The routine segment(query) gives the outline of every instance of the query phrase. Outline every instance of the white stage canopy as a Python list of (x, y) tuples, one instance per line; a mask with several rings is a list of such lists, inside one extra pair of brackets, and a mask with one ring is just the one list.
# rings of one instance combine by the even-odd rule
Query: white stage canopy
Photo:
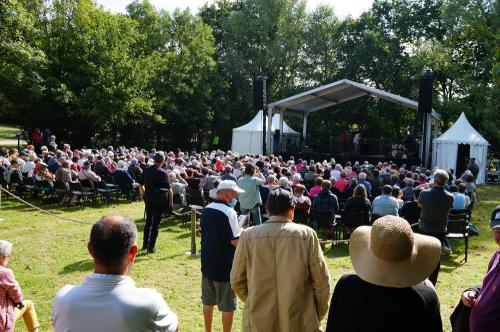
[[(259, 111), (255, 117), (251, 121), (244, 125), (233, 129), (231, 151), (240, 153), (241, 154), (262, 154), (263, 123), (263, 111)], [(293, 130), (284, 122), (282, 131), (285, 136), (300, 136), (300, 133)], [(280, 128), (280, 119), (278, 114), (275, 114), (272, 119), (271, 132), (274, 132), (275, 130)]]
[[(453, 169), (456, 171), (457, 164), (458, 146), (461, 144), (470, 144), (470, 158), (474, 158), (480, 170), (477, 178), (476, 183), (480, 184), (485, 183), (487, 160), (488, 141), (481, 136), (472, 126), (467, 119), (463, 112), (456, 122), (444, 134), (433, 140), (433, 166), (448, 170)], [(458, 177), (462, 174), (456, 174)]]
[[(383, 99), (409, 108), (414, 110), (418, 110), (418, 102), (416, 101), (359, 83), (347, 79), (343, 79), (284, 99), (270, 103), (268, 107), (267, 151), (272, 154), (272, 146), (271, 142), (272, 136), (272, 130), (270, 124), (270, 118), (275, 113), (280, 113), (280, 124), (283, 120), (284, 114), (295, 116), (303, 117), (303, 137), (306, 138), (307, 128), (307, 118), (310, 113), (336, 105), (344, 103), (351, 100), (366, 96), (371, 96)], [(425, 120), (427, 128), (431, 128), (431, 118), (429, 115)], [(439, 119), (441, 116), (432, 109), (432, 117)], [(427, 130), (427, 142), (431, 141), (431, 130)]]

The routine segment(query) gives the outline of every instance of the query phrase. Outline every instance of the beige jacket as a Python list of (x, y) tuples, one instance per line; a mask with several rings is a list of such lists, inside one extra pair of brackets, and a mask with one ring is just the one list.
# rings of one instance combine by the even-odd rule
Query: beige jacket
[(306, 226), (289, 222), (285, 217), (275, 216), (262, 225), (250, 228), (242, 232), (237, 246), (230, 276), (231, 286), (235, 293), (245, 304), (243, 316), (243, 331), (254, 331), (271, 332), (275, 331), (298, 332), (320, 331), (320, 321), (327, 314), (330, 295), (330, 276), (316, 233), (310, 228)]

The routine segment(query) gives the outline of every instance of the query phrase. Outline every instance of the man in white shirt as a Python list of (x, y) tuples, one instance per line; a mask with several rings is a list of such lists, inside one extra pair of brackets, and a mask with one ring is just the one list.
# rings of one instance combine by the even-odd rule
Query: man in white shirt
[(88, 249), (95, 262), (94, 273), (86, 277), (84, 282), (79, 285), (66, 285), (57, 293), (53, 302), (52, 315), (52, 324), (57, 332), (71, 331), (76, 332), (82, 331), (105, 332), (118, 331), (122, 332), (149, 331), (160, 331), (173, 332), (178, 330), (178, 319), (165, 302), (161, 294), (154, 289), (142, 288), (137, 288), (134, 281), (128, 276), (138, 251), (137, 244), (137, 228), (133, 222), (121, 216), (106, 216), (93, 225), (88, 245)]

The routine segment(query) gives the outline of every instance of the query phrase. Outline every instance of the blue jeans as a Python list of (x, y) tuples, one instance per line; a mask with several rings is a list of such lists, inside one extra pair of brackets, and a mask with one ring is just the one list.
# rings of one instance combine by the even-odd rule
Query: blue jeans
[(260, 225), (261, 223), (261, 218), (260, 207), (261, 206), (257, 205), (256, 206), (249, 210), (242, 208), (240, 208), (240, 212), (244, 215), (250, 213), (252, 218), (256, 225)]

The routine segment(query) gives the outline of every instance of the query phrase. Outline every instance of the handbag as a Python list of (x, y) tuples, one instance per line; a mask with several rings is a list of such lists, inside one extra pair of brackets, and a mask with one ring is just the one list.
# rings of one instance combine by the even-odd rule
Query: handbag
[(468, 307), (463, 304), (461, 300), (457, 306), (450, 317), (451, 326), (452, 328), (452, 332), (469, 332), (469, 318), (471, 310), (472, 309)]

